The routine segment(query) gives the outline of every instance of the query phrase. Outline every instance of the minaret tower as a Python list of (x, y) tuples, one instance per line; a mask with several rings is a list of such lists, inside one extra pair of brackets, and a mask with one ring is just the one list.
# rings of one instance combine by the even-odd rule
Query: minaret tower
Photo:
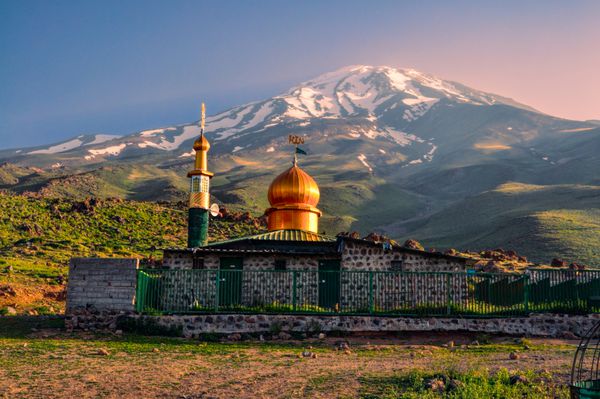
[(193, 148), (195, 152), (195, 164), (194, 169), (187, 174), (191, 181), (189, 203), (188, 226), (188, 248), (193, 248), (203, 246), (207, 244), (208, 240), (209, 207), (210, 201), (209, 184), (213, 174), (207, 170), (207, 162), (208, 152), (210, 145), (204, 135), (205, 119), (205, 105), (203, 102), (201, 107), (200, 136), (194, 143)]

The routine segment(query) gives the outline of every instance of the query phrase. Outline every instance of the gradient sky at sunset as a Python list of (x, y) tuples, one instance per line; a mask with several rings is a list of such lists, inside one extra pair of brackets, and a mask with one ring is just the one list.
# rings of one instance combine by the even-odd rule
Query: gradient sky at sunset
[(352, 64), (385, 65), (414, 68), (479, 89), (507, 96), (550, 114), (571, 119), (600, 119), (600, 1), (304, 1), (150, 1), (146, 0), (60, 1), (4, 0), (0, 4), (0, 148), (45, 144), (84, 133), (126, 134), (138, 130), (197, 120), (199, 101), (207, 101), (209, 115), (240, 103), (275, 95), (297, 83), (333, 69)]

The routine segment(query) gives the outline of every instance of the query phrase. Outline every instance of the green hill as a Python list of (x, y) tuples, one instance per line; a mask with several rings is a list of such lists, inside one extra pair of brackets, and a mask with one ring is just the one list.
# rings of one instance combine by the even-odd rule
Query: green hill
[(404, 228), (428, 246), (441, 247), (454, 247), (466, 249), (492, 248), (500, 246), (515, 250), (538, 262), (548, 262), (554, 257), (577, 261), (596, 266), (600, 265), (600, 186), (578, 185), (560, 185), (548, 186), (507, 183), (495, 189), (468, 198), (444, 209), (423, 220), (410, 221), (395, 228)]
[[(75, 201), (59, 198), (46, 198), (0, 193), (0, 313), (5, 306), (16, 306), (19, 310), (52, 306), (59, 310), (65, 299), (60, 297), (67, 272), (68, 261), (72, 257), (141, 257), (143, 265), (150, 263), (161, 256), (160, 248), (186, 245), (187, 230), (186, 209), (181, 205), (175, 204), (129, 201), (116, 199)], [(264, 229), (257, 220), (235, 221), (228, 219), (216, 218), (211, 220), (210, 235), (212, 241), (258, 233)]]

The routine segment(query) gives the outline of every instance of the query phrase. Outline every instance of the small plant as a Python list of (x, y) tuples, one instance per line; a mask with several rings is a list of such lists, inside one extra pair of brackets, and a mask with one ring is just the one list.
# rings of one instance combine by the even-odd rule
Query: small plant
[(273, 335), (277, 335), (282, 332), (282, 326), (280, 322), (275, 322), (270, 325), (270, 333)]
[(322, 332), (322, 327), (319, 322), (315, 320), (311, 320), (306, 326), (305, 330), (308, 336), (309, 335), (317, 335)]

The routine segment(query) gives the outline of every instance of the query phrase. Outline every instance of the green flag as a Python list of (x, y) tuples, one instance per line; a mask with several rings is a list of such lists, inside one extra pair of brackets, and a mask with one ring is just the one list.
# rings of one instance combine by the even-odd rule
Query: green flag
[(298, 147), (296, 147), (295, 153), (298, 154), (300, 154), (307, 155), (307, 151), (306, 153), (305, 151)]

